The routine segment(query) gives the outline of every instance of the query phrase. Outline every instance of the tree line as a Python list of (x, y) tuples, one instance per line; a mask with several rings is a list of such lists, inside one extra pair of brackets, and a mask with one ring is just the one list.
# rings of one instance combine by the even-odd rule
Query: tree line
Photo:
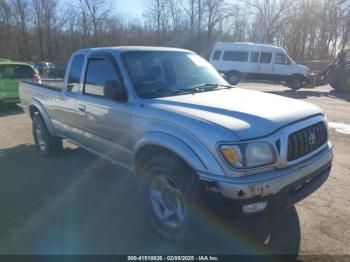
[(0, 0), (0, 56), (16, 60), (29, 61), (65, 61), (73, 51), (83, 48), (103, 46), (138, 45), (150, 45), (179, 47), (193, 50), (205, 57), (209, 56), (212, 46), (218, 41), (239, 41), (276, 44), (284, 47), (296, 60), (321, 59), (329, 59), (342, 49), (349, 48), (350, 34), (350, 0), (198, 0), (144, 0), (145, 7), (143, 16), (139, 18), (131, 18), (113, 5), (113, 0), (73, 0), (69, 1), (55, 0)]

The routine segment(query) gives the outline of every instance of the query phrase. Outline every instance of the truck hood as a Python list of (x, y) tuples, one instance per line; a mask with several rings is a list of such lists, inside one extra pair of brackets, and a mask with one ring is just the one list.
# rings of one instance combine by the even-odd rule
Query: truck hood
[(221, 126), (232, 131), (242, 140), (251, 139), (267, 135), (272, 133), (278, 129), (289, 124), (314, 115), (322, 113), (321, 109), (314, 105), (304, 102), (298, 100), (261, 92), (237, 88), (233, 88), (192, 94), (152, 99), (151, 105), (160, 109), (180, 112), (195, 117), (202, 119)]

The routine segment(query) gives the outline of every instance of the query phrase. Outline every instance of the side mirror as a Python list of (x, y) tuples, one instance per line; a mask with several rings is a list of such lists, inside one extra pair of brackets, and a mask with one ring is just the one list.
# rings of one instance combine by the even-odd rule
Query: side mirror
[(116, 100), (123, 102), (124, 102), (127, 100), (127, 96), (126, 91), (119, 81), (115, 80), (107, 80), (104, 85), (104, 90), (103, 88), (104, 96), (111, 99)]

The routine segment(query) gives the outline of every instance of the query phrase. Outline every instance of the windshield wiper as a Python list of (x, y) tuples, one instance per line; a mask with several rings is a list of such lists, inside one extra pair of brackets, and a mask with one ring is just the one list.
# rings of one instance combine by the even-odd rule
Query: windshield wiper
[(155, 89), (144, 91), (139, 93), (140, 96), (144, 98), (154, 98), (158, 97), (169, 96), (185, 94), (190, 94), (208, 91), (214, 90), (225, 89), (233, 88), (234, 87), (229, 85), (209, 84), (203, 84), (189, 88), (170, 89), (162, 88)]
[(192, 94), (197, 92), (201, 92), (205, 91), (203, 89), (195, 88), (188, 88), (172, 89), (158, 88), (160, 89), (155, 89), (144, 91), (139, 93), (140, 96), (144, 98), (154, 98), (167, 96), (171, 96), (185, 94)]
[(201, 84), (193, 87), (190, 89), (195, 89), (205, 91), (217, 89), (217, 90), (222, 89), (227, 89), (234, 88), (234, 87), (230, 85), (214, 84), (209, 83), (205, 84)]

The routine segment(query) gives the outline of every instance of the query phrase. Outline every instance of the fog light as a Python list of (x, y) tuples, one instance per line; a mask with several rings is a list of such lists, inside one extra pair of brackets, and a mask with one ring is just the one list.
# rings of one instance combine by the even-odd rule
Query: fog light
[(261, 202), (245, 205), (242, 207), (243, 213), (253, 213), (262, 211), (266, 208), (267, 204), (266, 200), (265, 202)]

